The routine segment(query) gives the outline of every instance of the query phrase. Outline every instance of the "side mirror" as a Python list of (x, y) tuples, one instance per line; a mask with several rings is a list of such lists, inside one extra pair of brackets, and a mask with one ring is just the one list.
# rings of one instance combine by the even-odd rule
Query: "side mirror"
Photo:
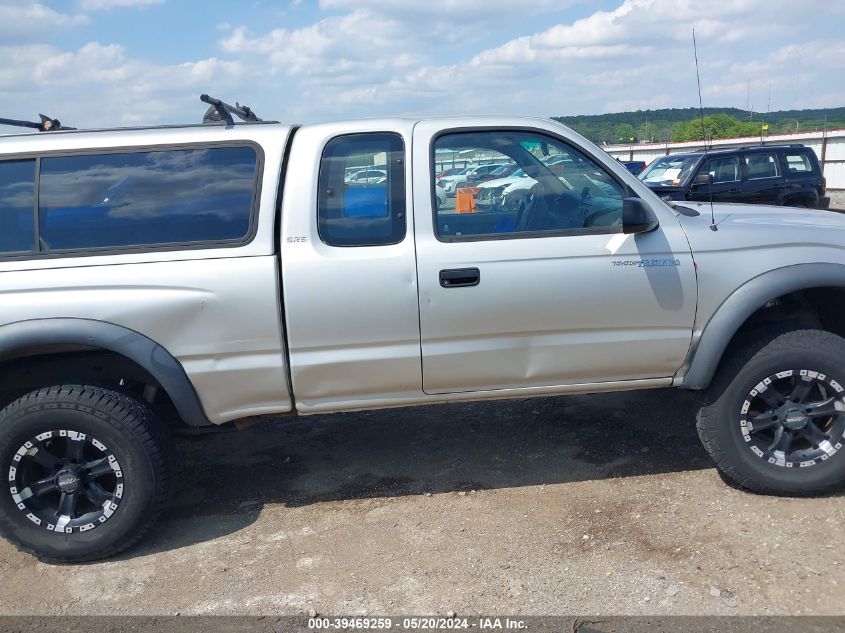
[(696, 186), (711, 185), (713, 180), (711, 174), (707, 173), (702, 173), (697, 175), (693, 182), (693, 185)]
[(623, 234), (629, 234), (642, 233), (655, 230), (659, 225), (658, 219), (652, 210), (639, 198), (623, 198), (622, 217)]

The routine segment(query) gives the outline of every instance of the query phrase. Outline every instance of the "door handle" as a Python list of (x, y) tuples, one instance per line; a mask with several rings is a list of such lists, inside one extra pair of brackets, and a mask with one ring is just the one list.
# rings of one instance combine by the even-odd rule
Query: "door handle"
[(460, 269), (451, 269), (441, 270), (439, 274), (440, 285), (445, 288), (464, 287), (477, 286), (480, 282), (480, 272), (478, 268), (462, 268)]

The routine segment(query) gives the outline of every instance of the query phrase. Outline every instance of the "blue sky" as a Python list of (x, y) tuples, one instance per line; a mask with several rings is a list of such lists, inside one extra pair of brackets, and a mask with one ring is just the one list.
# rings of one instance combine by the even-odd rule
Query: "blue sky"
[(196, 97), (202, 92), (251, 105), (263, 118), (303, 122), (361, 116), (509, 113), (549, 116), (697, 105), (690, 32), (696, 27), (705, 105), (745, 107), (749, 80), (753, 108), (765, 111), (771, 85), (771, 109), (845, 105), (845, 2), (828, 0), (726, 0), (716, 3), (687, 0), (312, 0), (234, 2), (169, 0), (71, 0), (35, 2), (0, 0), (0, 115), (32, 119), (40, 110), (73, 125), (88, 126), (196, 122), (204, 111)]

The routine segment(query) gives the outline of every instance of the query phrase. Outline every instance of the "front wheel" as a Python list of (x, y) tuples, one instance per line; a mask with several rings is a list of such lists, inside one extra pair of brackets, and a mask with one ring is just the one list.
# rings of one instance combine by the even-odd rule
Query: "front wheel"
[(0, 471), (4, 485), (0, 489), (0, 534), (24, 550), (49, 561), (64, 562), (83, 562), (111, 556), (129, 547), (139, 540), (157, 519), (167, 499), (169, 481), (165, 434), (147, 407), (120, 393), (100, 388), (70, 385), (45, 388), (21, 397), (0, 412)]
[(697, 426), (701, 440), (722, 474), (739, 486), (760, 493), (791, 495), (819, 494), (840, 486), (845, 480), (845, 357), (845, 340), (829, 332), (818, 330), (793, 330), (779, 333), (773, 331), (752, 343), (738, 349), (723, 363), (705, 397), (706, 403), (699, 411)]

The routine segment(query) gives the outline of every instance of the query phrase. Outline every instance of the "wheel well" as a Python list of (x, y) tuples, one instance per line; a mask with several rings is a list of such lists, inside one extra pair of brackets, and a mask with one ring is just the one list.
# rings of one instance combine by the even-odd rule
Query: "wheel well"
[(183, 424), (168, 393), (150, 373), (133, 361), (119, 354), (104, 350), (68, 345), (49, 349), (25, 356), (10, 358), (0, 362), (0, 409), (21, 396), (37, 389), (54, 385), (69, 384), (97, 386), (114, 390), (144, 401), (158, 414), (159, 418), (171, 424)]
[(721, 364), (736, 347), (745, 343), (758, 332), (769, 327), (787, 324), (793, 325), (797, 328), (808, 328), (824, 330), (845, 338), (845, 321), (842, 317), (845, 312), (845, 288), (826, 287), (804, 289), (786, 294), (769, 301), (749, 316), (732, 337), (722, 356)]
[(811, 207), (815, 205), (817, 201), (812, 192), (803, 192), (785, 195), (783, 199), (783, 203), (788, 206), (793, 205), (801, 206), (802, 205), (806, 205)]

